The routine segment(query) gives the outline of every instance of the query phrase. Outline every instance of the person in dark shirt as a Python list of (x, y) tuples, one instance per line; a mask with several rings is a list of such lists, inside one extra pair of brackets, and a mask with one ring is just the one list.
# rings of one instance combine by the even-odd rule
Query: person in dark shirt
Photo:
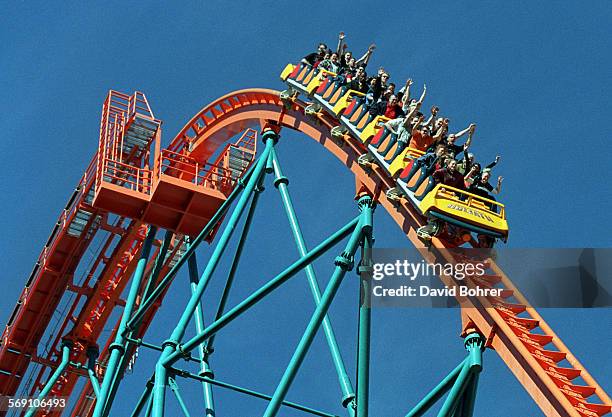
[(494, 200), (495, 198), (490, 194), (499, 194), (501, 191), (501, 186), (503, 179), (500, 175), (498, 178), (496, 187), (493, 187), (489, 182), (491, 175), (489, 170), (484, 170), (479, 177), (477, 171), (474, 166), (466, 177), (466, 183), (470, 183), (468, 191), (474, 194), (490, 199)]
[(351, 59), (355, 59), (355, 64), (358, 65), (366, 66), (372, 54), (376, 47), (375, 44), (371, 44), (366, 51), (363, 56), (359, 58), (355, 58), (351, 52), (347, 50), (347, 45), (344, 41), (346, 36), (343, 32), (339, 32), (338, 43), (336, 50), (340, 58), (340, 63), (342, 67), (346, 67)]
[(383, 100), (389, 100), (390, 96), (392, 95), (396, 96), (398, 104), (399, 102), (400, 104), (400, 98), (395, 92), (395, 87), (396, 87), (394, 83), (389, 83), (386, 90), (383, 92), (382, 97)]
[(328, 52), (328, 46), (324, 43), (319, 43), (317, 51), (313, 53), (307, 55), (303, 58), (301, 62), (308, 65), (315, 66), (324, 59), (325, 54)]
[(432, 176), (436, 184), (440, 184), (456, 188), (461, 190), (465, 189), (465, 181), (464, 177), (457, 169), (457, 161), (453, 159), (450, 159), (447, 164), (446, 168), (436, 170)]
[(351, 81), (346, 85), (346, 90), (354, 90), (366, 94), (369, 88), (367, 82), (367, 75), (361, 66), (357, 68), (355, 75)]
[[(465, 146), (466, 144), (468, 148), (471, 144), (472, 139), (475, 129), (476, 125), (471, 123), (469, 127), (459, 132), (453, 134), (449, 134), (446, 139), (445, 144), (450, 152), (455, 156), (467, 149)], [(466, 134), (468, 132), (468, 138), (464, 145), (460, 145), (456, 144), (456, 140), (460, 138)]]
[(388, 87), (389, 79), (390, 81), (390, 75), (384, 68), (380, 67), (377, 76), (375, 77), (376, 81), (376, 87), (375, 85), (377, 97), (378, 96), (379, 97), (385, 92)]
[(326, 70), (335, 74), (338, 74), (339, 68), (340, 70), (339, 63), (339, 59), (338, 54), (334, 52), (327, 58), (320, 62), (318, 68), (321, 68)]
[(402, 117), (405, 115), (401, 105), (399, 103), (397, 98), (394, 94), (390, 95), (388, 100), (385, 99), (384, 96), (378, 101), (371, 104), (368, 109), (369, 115), (366, 125), (370, 122), (377, 116), (384, 116), (390, 119), (394, 119)]
[[(334, 81), (336, 84), (330, 96), (332, 98), (338, 89), (342, 88), (341, 96), (343, 95), (349, 90), (353, 90), (366, 93), (368, 89), (367, 79), (367, 75), (363, 66), (357, 66), (352, 71), (349, 67), (342, 70), (343, 72), (336, 77)], [(350, 61), (354, 61), (353, 57)]]
[(368, 88), (365, 97), (357, 99), (358, 101), (352, 112), (346, 116), (350, 119), (361, 105), (360, 113), (356, 120), (360, 120), (369, 109), (378, 102), (378, 98), (376, 84), (377, 82), (375, 77), (373, 77), (368, 80)]

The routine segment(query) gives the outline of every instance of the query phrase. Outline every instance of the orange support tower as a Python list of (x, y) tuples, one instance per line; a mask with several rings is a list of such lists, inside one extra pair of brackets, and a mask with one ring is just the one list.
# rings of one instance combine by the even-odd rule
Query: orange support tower
[(214, 163), (200, 162), (183, 151), (179, 152), (160, 148), (161, 122), (155, 118), (144, 95), (138, 92), (131, 96), (111, 91), (106, 100), (103, 108), (97, 166), (96, 190), (93, 205), (97, 208), (142, 221), (146, 223), (187, 235), (195, 235), (200, 231), (225, 200), (233, 188), (236, 181), (253, 159), (256, 151), (255, 131), (248, 132), (234, 144), (229, 144), (219, 155)]

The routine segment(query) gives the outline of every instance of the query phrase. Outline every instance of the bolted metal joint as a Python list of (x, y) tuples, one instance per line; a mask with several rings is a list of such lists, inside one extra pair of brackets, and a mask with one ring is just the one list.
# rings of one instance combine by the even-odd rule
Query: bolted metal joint
[(375, 208), (375, 203), (371, 196), (367, 195), (363, 195), (365, 196), (360, 197), (358, 201), (358, 206), (360, 211), (363, 211), (366, 207), (371, 209), (374, 210)]
[(355, 394), (351, 393), (343, 397), (342, 402), (342, 406), (345, 408), (351, 407), (352, 409), (356, 409), (355, 396)]
[(199, 376), (208, 378), (213, 379), (214, 379), (214, 372), (210, 369), (206, 369), (201, 371), (198, 373)]
[(86, 353), (88, 357), (97, 357), (99, 354), (99, 347), (96, 345), (91, 345), (87, 347)]
[(288, 185), (289, 183), (289, 182), (288, 178), (284, 176), (280, 176), (274, 180), (274, 185), (277, 189), (281, 183), (282, 184)]
[(189, 351), (184, 350), (183, 345), (175, 342), (167, 341), (162, 344), (162, 347), (170, 346), (174, 346), (176, 351), (177, 352), (184, 358), (188, 360), (189, 359), (191, 358), (191, 355)]
[(484, 350), (484, 341), (485, 341), (484, 337), (477, 332), (473, 332), (466, 336), (464, 340), (464, 345), (467, 351), (471, 351), (477, 349)]
[(61, 347), (67, 347), (71, 349), (74, 345), (74, 343), (72, 340), (68, 339), (62, 339), (61, 343)]
[(336, 257), (333, 264), (339, 267), (343, 270), (345, 271), (349, 271), (353, 269), (354, 265), (353, 257), (348, 253), (346, 252), (342, 252), (342, 254)]
[(274, 144), (277, 144), (280, 137), (280, 135), (276, 132), (270, 128), (267, 128), (269, 129), (263, 131), (262, 134), (262, 140), (264, 144), (266, 143), (268, 139), (269, 139), (273, 140)]
[(482, 335), (477, 332), (473, 332), (465, 337), (464, 345), (468, 353), (469, 359), (469, 367), (472, 372), (480, 372), (482, 369), (482, 353), (484, 349), (485, 339)]
[(125, 352), (125, 347), (120, 343), (114, 342), (109, 346), (109, 350), (111, 353), (114, 349), (115, 350), (119, 351), (122, 356)]

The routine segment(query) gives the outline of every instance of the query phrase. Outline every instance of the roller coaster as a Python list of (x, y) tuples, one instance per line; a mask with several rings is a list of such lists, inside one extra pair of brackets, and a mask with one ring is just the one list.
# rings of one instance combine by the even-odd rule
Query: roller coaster
[[(230, 389), (268, 402), (264, 417), (277, 416), (282, 406), (321, 416), (338, 415), (286, 400), (287, 393), (318, 330), (323, 328), (340, 384), (339, 405), (349, 417), (367, 417), (369, 410), (370, 306), (361, 302), (358, 327), (356, 391), (347, 373), (327, 311), (346, 272), (356, 268), (361, 275), (362, 297), (368, 297), (375, 208), (384, 208), (427, 262), (466, 262), (448, 249), (462, 245), (479, 246), (482, 236), (505, 241), (509, 232), (504, 204), (449, 187), (433, 186), (422, 170), (409, 177), (414, 161), (424, 150), (407, 148), (391, 161), (377, 151), (390, 137), (382, 126), (383, 116), (368, 121), (359, 107), (358, 92), (338, 89), (332, 73), (303, 64), (290, 64), (280, 73), (287, 90), (247, 89), (228, 94), (207, 105), (193, 117), (164, 149), (161, 145), (161, 121), (155, 117), (145, 94), (110, 91), (103, 105), (98, 149), (66, 204), (40, 254), (4, 330), (0, 348), (0, 395), (7, 397), (29, 396), (33, 400), (12, 414), (35, 416), (98, 417), (127, 414), (112, 407), (124, 375), (135, 359), (137, 347), (159, 351), (159, 359), (130, 415), (164, 416), (167, 387), (175, 395), (185, 415), (190, 415), (178, 389), (178, 379), (199, 381), (204, 388), (203, 414), (215, 416), (213, 389)], [(486, 260), (487, 275), (466, 279), (466, 286), (502, 289), (501, 296), (464, 298), (461, 305), (462, 330), (467, 357), (405, 415), (419, 417), (440, 401), (439, 416), (473, 416), (483, 351), (496, 351), (546, 416), (597, 417), (611, 413), (612, 400), (491, 258)], [(215, 334), (303, 269), (306, 273), (316, 308), (274, 393), (270, 395), (217, 380), (210, 367)], [(318, 142), (353, 173), (356, 183), (356, 215), (346, 225), (310, 249), (306, 246), (275, 147), (283, 128), (298, 131)], [(273, 176), (291, 226), (299, 258), (236, 306), (226, 307), (241, 252), (267, 175)], [(193, 292), (176, 326), (160, 346), (143, 339), (177, 272), (187, 263)], [(244, 222), (214, 319), (205, 324), (200, 303), (210, 280), (242, 218)], [(347, 238), (345, 247), (335, 259), (331, 279), (322, 292), (310, 263)], [(443, 220), (448, 226), (425, 246), (416, 233), (431, 217)], [(203, 270), (199, 271), (194, 250), (204, 241), (210, 244), (211, 257)], [(107, 338), (103, 331), (118, 306), (123, 311)], [(178, 367), (182, 361), (197, 362), (200, 372), (194, 373)], [(65, 409), (43, 400), (69, 398), (71, 407)], [(193, 319), (198, 334), (184, 341), (186, 328)], [(452, 276), (442, 274), (439, 279), (450, 288), (458, 285)], [(83, 266), (85, 252), (95, 250), (92, 263)], [(52, 314), (60, 309), (62, 320), (50, 327)], [(80, 391), (74, 390), (81, 377), (88, 381)], [(401, 192), (394, 197), (385, 192), (393, 187)]]

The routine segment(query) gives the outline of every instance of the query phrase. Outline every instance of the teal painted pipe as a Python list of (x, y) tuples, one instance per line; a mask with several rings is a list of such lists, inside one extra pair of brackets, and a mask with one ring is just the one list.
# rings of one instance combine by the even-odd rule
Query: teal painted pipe
[(110, 408), (110, 403), (107, 407), (106, 403), (114, 386), (119, 382), (115, 380), (115, 373), (120, 363), (121, 358), (125, 352), (126, 337), (123, 335), (130, 317), (131, 316), (142, 281), (154, 238), (157, 230), (156, 226), (150, 226), (142, 248), (141, 254), (135, 271), (133, 275), (132, 281), (117, 333), (114, 342), (109, 346), (110, 356), (104, 376), (99, 396), (96, 401), (93, 417), (102, 417), (105, 407)]
[(470, 362), (466, 361), (459, 374), (439, 412), (437, 415), (439, 417), (451, 417), (455, 410), (459, 401), (461, 400), (461, 397), (466, 388), (467, 382), (471, 373), (470, 368)]
[[(211, 385), (206, 382), (202, 382), (202, 385), (204, 397), (205, 417), (214, 417), (214, 399)], [(191, 290), (192, 294), (196, 292), (198, 281), (198, 269), (196, 256), (195, 253), (188, 259), (188, 265)], [(212, 373), (208, 360), (208, 356), (206, 353), (204, 344), (199, 344), (198, 349), (200, 364), (200, 370), (202, 375), (207, 375)], [(204, 323), (203, 310), (200, 300), (196, 308), (195, 315), (195, 325), (197, 333), (199, 333), (203, 331), (205, 327)]]
[(138, 417), (144, 407), (150, 403), (152, 399), (151, 396), (151, 391), (153, 383), (151, 378), (147, 384), (146, 383), (145, 389), (132, 413), (130, 417)]
[(464, 394), (462, 404), (462, 414), (458, 417), (472, 417), (474, 412), (475, 402), (477, 389), (479, 376), (479, 372), (473, 372), (470, 383)]
[(470, 366), (472, 370), (476, 372), (480, 372), (482, 368), (482, 347), (484, 343), (484, 338), (479, 334), (474, 332), (466, 336), (464, 344), (467, 351), (468, 351), (470, 360)]
[[(371, 284), (370, 280), (371, 276), (364, 273), (360, 278), (361, 287), (360, 290), (362, 298), (359, 309), (358, 343), (357, 352), (358, 356), (357, 363), (357, 398), (356, 400), (358, 417), (368, 417), (369, 403), (369, 371), (370, 349), (371, 323), (371, 307), (370, 309)], [(371, 267), (371, 240), (370, 236), (365, 236), (363, 242), (361, 268), (366, 267)]]
[[(164, 237), (164, 240), (156, 258), (153, 270), (149, 275), (145, 287), (142, 292), (142, 297), (145, 299), (151, 293), (154, 284), (158, 278), (169, 250), (170, 244), (174, 235), (173, 231), (167, 230)], [(104, 417), (108, 416), (113, 402), (120, 384), (130, 360), (129, 356), (124, 354), (121, 359), (120, 364), (117, 368), (113, 378), (112, 387), (108, 396), (107, 397), (105, 407), (102, 414)], [(132, 343), (131, 341), (134, 334), (138, 332), (141, 323), (140, 321), (134, 324), (134, 329), (128, 332), (125, 338), (126, 342)], [(126, 351), (128, 348), (129, 344), (126, 344)]]
[(87, 370), (95, 396), (98, 398), (100, 394), (100, 387), (98, 379), (95, 371), (96, 361), (99, 353), (96, 345), (87, 349), (87, 358), (88, 356)]
[[(167, 380), (167, 373), (164, 364), (169, 356), (176, 354), (175, 350), (182, 337), (210, 279), (220, 260), (221, 256), (225, 250), (250, 197), (264, 170), (268, 156), (278, 137), (274, 132), (268, 131), (263, 136), (266, 146), (262, 154), (256, 163), (254, 170), (223, 231), (197, 286), (180, 318), (178, 323), (168, 340), (163, 343), (164, 350), (157, 362), (155, 374), (155, 383), (153, 391), (153, 408), (152, 413), (153, 417), (163, 417), (164, 413), (165, 393), (165, 387)], [(203, 341), (199, 341), (193, 348)]]
[[(263, 190), (262, 185), (264, 177), (262, 176), (253, 196), (245, 221), (243, 228), (230, 268), (218, 307), (215, 316), (215, 320), (221, 318), (225, 310), (226, 305), (233, 283), (239, 262), (241, 258), (244, 246), (247, 240), (248, 235), (260, 195)], [(212, 335), (208, 340), (206, 344), (207, 355), (211, 355), (214, 350), (214, 340), (216, 335)], [(274, 148), (271, 153), (272, 155)]]
[[(142, 299), (145, 300), (149, 297), (152, 292), (154, 288), (155, 283), (160, 273), (162, 268), (165, 261), (166, 256), (174, 235), (173, 231), (167, 230), (165, 233), (164, 239), (161, 247), (155, 262), (154, 270), (150, 275), (147, 281), (145, 288), (142, 293)], [(133, 327), (137, 327), (137, 323), (135, 323)]]
[(173, 378), (169, 378), (169, 385), (175, 396), (179, 405), (185, 416), (186, 417), (191, 417), (189, 412), (181, 395), (180, 396), (179, 388), (176, 382)]
[[(230, 390), (248, 395), (269, 401), (272, 397), (268, 395), (242, 387), (217, 380), (193, 374), (183, 370), (172, 368), (172, 372), (176, 372), (177, 375), (201, 381), (205, 381), (217, 386), (229, 389)], [(282, 405), (322, 417), (338, 417), (335, 415), (321, 411), (295, 403), (288, 401), (283, 401)]]
[(482, 369), (482, 352), (485, 341), (484, 337), (478, 333), (474, 332), (466, 336), (464, 344), (469, 353), (470, 366), (472, 377), (461, 402), (462, 408), (461, 413), (458, 417), (471, 417), (473, 414), (479, 375)]
[(273, 154), (270, 154), (266, 162), (266, 170), (265, 168), (266, 173), (273, 173), (274, 171), (274, 163)]
[[(51, 376), (39, 394), (37, 398), (39, 400), (43, 400), (49, 393), (54, 385), (65, 370), (68, 366), (70, 362), (70, 357), (71, 349), (73, 345), (72, 341), (64, 340), (62, 343), (62, 359), (60, 363)], [(37, 411), (38, 407), (30, 407), (24, 417), (30, 417), (34, 416), (35, 412)]]
[[(354, 417), (356, 411), (348, 405), (353, 401), (355, 397), (354, 390), (346, 369), (329, 316), (325, 315), (322, 325), (328, 346), (339, 381), (343, 397), (342, 405), (347, 408), (350, 417)], [(285, 211), (296, 243), (299, 255), (302, 257), (306, 255), (307, 249), (303, 235), (292, 202), (288, 187), (288, 180), (284, 177), (275, 149), (271, 153), (272, 162), (275, 178), (274, 184), (279, 190)], [(321, 293), (314, 269), (312, 265), (307, 265), (305, 270), (309, 286), (316, 305), (319, 305), (321, 300)]]
[(405, 416), (408, 417), (419, 417), (425, 414), (433, 404), (434, 404), (450, 389), (457, 377), (465, 366), (468, 359), (465, 359), (452, 371), (432, 390)]
[(151, 293), (149, 297), (145, 299), (129, 321), (125, 333), (133, 328), (142, 318), (146, 312), (156, 301), (173, 279), (176, 274), (193, 253), (195, 249), (210, 233), (223, 218), (225, 214), (244, 188), (244, 181), (248, 181), (256, 165), (252, 165), (244, 175), (243, 180), (239, 180), (238, 184), (222, 204), (195, 239), (192, 242), (192, 246), (183, 255), (165, 276), (163, 280), (159, 283)]
[(274, 417), (276, 416), (289, 389), (321, 324), (326, 313), (347, 271), (352, 269), (352, 260), (362, 237), (362, 227), (364, 215), (362, 211), (358, 225), (354, 230), (341, 256), (337, 257), (335, 262), (336, 266), (328, 284), (322, 296), (320, 304), (316, 308), (300, 341), (277, 387), (269, 404), (264, 413), (264, 417)]
[(357, 217), (325, 240), (317, 246), (306, 255), (298, 260), (233, 308), (219, 319), (209, 325), (204, 332), (197, 335), (181, 346), (181, 352), (175, 352), (166, 357), (163, 362), (165, 366), (169, 366), (181, 358), (184, 353), (187, 353), (196, 348), (198, 344), (207, 339), (214, 334), (230, 323), (240, 315), (296, 274), (307, 265), (312, 262), (347, 236), (359, 224), (359, 217)]
[(151, 391), (151, 394), (149, 396), (149, 400), (147, 404), (147, 408), (145, 413), (145, 417), (151, 417), (153, 408), (153, 394)]

